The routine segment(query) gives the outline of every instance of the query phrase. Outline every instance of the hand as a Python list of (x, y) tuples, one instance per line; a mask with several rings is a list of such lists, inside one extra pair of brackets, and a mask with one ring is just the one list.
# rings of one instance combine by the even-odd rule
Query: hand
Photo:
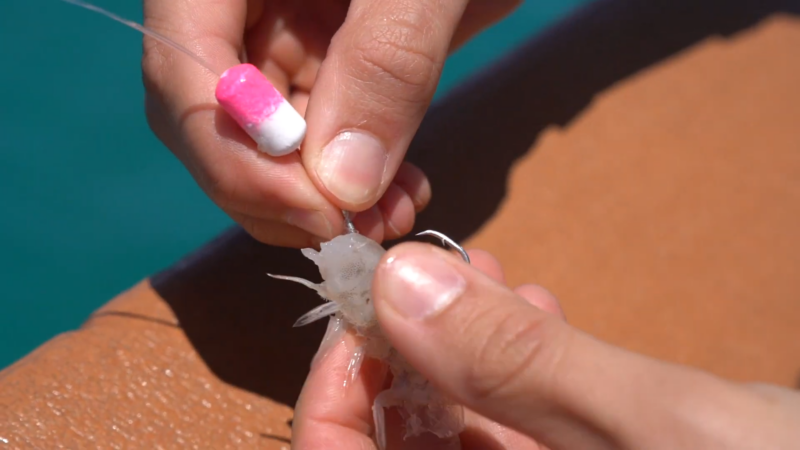
[(179, 42), (221, 72), (241, 62), (240, 54), (246, 53), (248, 61), (257, 66), (306, 118), (309, 130), (301, 152), (274, 159), (258, 152), (250, 138), (214, 106), (216, 78), (195, 62), (145, 37), (143, 65), (148, 120), (156, 135), (176, 154), (210, 198), (257, 239), (274, 245), (305, 246), (334, 237), (344, 230), (341, 209), (359, 212), (355, 222), (360, 231), (376, 241), (398, 237), (412, 230), (415, 214), (427, 205), (432, 192), (423, 172), (402, 160), (432, 98), (447, 52), (510, 11), (519, 0), (282, 0), (144, 0), (145, 25)]
[[(567, 325), (555, 299), (541, 288), (526, 286), (513, 292), (504, 286), (498, 264), (479, 261), (471, 268), (453, 255), (428, 245), (404, 244), (390, 250), (376, 272), (372, 295), (382, 328), (395, 347), (434, 384), (473, 412), (472, 423), (488, 424), (480, 435), (494, 439), (493, 447), (484, 443), (479, 448), (490, 448), (607, 449), (782, 449), (795, 448), (800, 439), (800, 393), (782, 387), (730, 382), (694, 369), (658, 361), (603, 343)], [(362, 410), (378, 387), (372, 385), (336, 404), (323, 396), (320, 405), (308, 399), (314, 390), (340, 376), (320, 372), (324, 368), (332, 372), (343, 370), (335, 355), (312, 372), (298, 406), (297, 439), (301, 445), (314, 440), (312, 429), (319, 436), (338, 437), (338, 442), (366, 444), (370, 423)], [(462, 436), (463, 448), (475, 448), (468, 438), (479, 435), (469, 429)], [(324, 448), (357, 448), (345, 444)]]
[[(292, 448), (300, 450), (311, 449), (377, 449), (372, 441), (373, 427), (372, 405), (375, 397), (383, 388), (384, 368), (382, 364), (368, 359), (363, 363), (359, 377), (348, 389), (343, 386), (352, 349), (356, 344), (354, 336), (346, 335), (345, 342), (329, 349), (325, 357), (315, 361), (296, 406), (293, 427)], [(467, 427), (460, 437), (463, 449), (498, 450), (502, 449), (533, 450), (544, 449), (535, 440), (467, 409), (465, 418)], [(387, 417), (388, 450), (409, 449), (429, 450), (451, 448), (449, 444), (430, 435), (402, 440), (402, 420), (389, 409)], [(547, 314), (563, 320), (563, 313), (556, 299), (540, 287), (533, 285), (522, 285), (509, 295), (515, 295)], [(481, 278), (491, 280), (502, 285), (505, 277), (498, 261), (488, 253), (478, 250), (469, 251), (472, 267), (465, 267), (475, 273), (482, 272)], [(414, 246), (424, 248), (427, 253), (427, 246)]]

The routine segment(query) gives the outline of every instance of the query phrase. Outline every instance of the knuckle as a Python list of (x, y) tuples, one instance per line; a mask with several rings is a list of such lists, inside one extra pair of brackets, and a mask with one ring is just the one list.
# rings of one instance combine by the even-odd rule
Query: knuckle
[(397, 235), (403, 236), (409, 234), (413, 229), (415, 221), (415, 217), (413, 215), (406, 221), (401, 221), (399, 224), (395, 225)]
[(435, 43), (437, 31), (431, 18), (425, 7), (416, 2), (399, 2), (378, 21), (371, 21), (354, 34), (349, 41), (350, 53), (354, 60), (352, 75), (383, 90), (388, 83), (408, 91), (415, 97), (422, 94), (426, 95), (435, 88), (443, 63), (443, 56)]
[[(156, 39), (144, 34), (142, 42), (142, 53), (141, 66), (145, 88), (149, 91), (153, 90), (157, 91), (163, 80), (165, 72), (169, 70), (169, 52), (164, 53), (164, 45), (160, 44)], [(144, 26), (160, 34), (173, 34), (168, 21), (160, 18), (151, 14), (145, 14)]]
[(163, 82), (165, 78), (164, 74), (168, 71), (169, 59), (163, 50), (163, 46), (158, 43), (155, 39), (145, 36), (143, 40), (141, 64), (142, 75), (142, 79), (145, 90), (152, 93), (161, 93)]
[(415, 38), (411, 30), (394, 28), (376, 31), (374, 36), (370, 39), (365, 39), (353, 46), (353, 50), (359, 63), (360, 77), (366, 80), (375, 80), (398, 85), (404, 88), (411, 88), (412, 92), (421, 91), (426, 93), (438, 80), (439, 64), (429, 51), (415, 48), (412, 42)]
[(475, 321), (475, 326), (482, 330), (468, 331), (473, 336), (480, 336), (472, 364), (468, 367), (465, 382), (466, 387), (471, 396), (478, 400), (502, 398), (517, 392), (526, 382), (532, 371), (538, 373), (548, 366), (546, 344), (550, 340), (548, 322), (545, 318), (535, 315), (521, 314), (517, 311), (507, 311), (498, 317), (494, 314), (486, 314)]

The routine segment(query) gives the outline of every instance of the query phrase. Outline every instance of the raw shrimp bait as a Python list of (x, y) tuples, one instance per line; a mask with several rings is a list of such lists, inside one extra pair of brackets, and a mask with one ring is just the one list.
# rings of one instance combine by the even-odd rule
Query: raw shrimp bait
[[(374, 401), (373, 410), (376, 440), (380, 449), (386, 449), (385, 408), (397, 407), (405, 422), (405, 438), (429, 432), (441, 437), (458, 439), (458, 435), (464, 428), (464, 410), (437, 390), (396, 351), (384, 336), (377, 320), (371, 297), (371, 286), (375, 269), (385, 251), (378, 243), (354, 231), (348, 219), (348, 233), (321, 244), (321, 250), (303, 249), (301, 253), (318, 266), (323, 282), (316, 284), (302, 278), (274, 275), (269, 275), (274, 278), (297, 282), (318, 292), (327, 302), (302, 316), (294, 326), (303, 326), (331, 315), (327, 330), (316, 358), (324, 356), (332, 346), (341, 342), (344, 333), (350, 330), (362, 338), (362, 344), (353, 351), (344, 384), (348, 386), (356, 379), (363, 359), (368, 357), (383, 361), (387, 364), (393, 376), (391, 387), (378, 395)], [(433, 235), (457, 250), (468, 263), (469, 259), (464, 250), (449, 238), (435, 231), (426, 231), (419, 235)]]
[(62, 0), (64, 1), (97, 12), (125, 25), (141, 32), (187, 55), (200, 65), (220, 77), (215, 93), (217, 100), (222, 107), (258, 145), (258, 149), (272, 156), (281, 156), (291, 153), (299, 147), (306, 134), (306, 123), (304, 119), (257, 68), (249, 64), (240, 64), (229, 68), (221, 74), (206, 62), (185, 48), (168, 38), (139, 24), (122, 18), (101, 8), (79, 0)]

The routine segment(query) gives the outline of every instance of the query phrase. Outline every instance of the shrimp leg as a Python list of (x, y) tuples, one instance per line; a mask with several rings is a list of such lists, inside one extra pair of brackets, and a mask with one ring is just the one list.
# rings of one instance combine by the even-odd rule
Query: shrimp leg
[(399, 400), (393, 391), (389, 390), (386, 390), (377, 395), (373, 404), (373, 417), (375, 428), (375, 438), (378, 446), (378, 450), (386, 450), (386, 433), (385, 410), (390, 407), (400, 405)]

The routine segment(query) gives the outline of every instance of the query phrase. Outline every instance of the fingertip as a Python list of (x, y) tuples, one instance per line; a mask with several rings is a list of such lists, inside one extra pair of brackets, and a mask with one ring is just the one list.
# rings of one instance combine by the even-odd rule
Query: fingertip
[(383, 242), (384, 236), (384, 224), (383, 217), (378, 207), (376, 206), (362, 212), (357, 213), (353, 219), (353, 223), (358, 232), (367, 237), (379, 243)]
[(478, 249), (473, 249), (467, 251), (471, 261), (471, 264), (483, 273), (499, 283), (505, 284), (504, 272), (501, 263), (492, 254), (486, 251)]
[(315, 138), (311, 133), (315, 127), (313, 118), (315, 113), (314, 104), (317, 94), (313, 94), (310, 99), (307, 117), (309, 132), (301, 150), (301, 154), (311, 177), (318, 183), (320, 191), (326, 194), (330, 201), (343, 209), (360, 212), (370, 208), (378, 201), (387, 188), (396, 169), (382, 140), (370, 132), (354, 128), (341, 131), (319, 148), (314, 142)]
[(404, 236), (412, 230), (415, 218), (415, 209), (412, 201), (409, 195), (403, 189), (392, 183), (379, 201), (377, 206), (381, 212), (384, 221), (385, 229), (385, 239), (395, 239)]
[(400, 166), (394, 179), (394, 183), (406, 192), (409, 196), (414, 206), (415, 211), (418, 213), (425, 209), (430, 201), (432, 196), (432, 191), (430, 183), (423, 171), (411, 163), (403, 162)]
[(558, 299), (554, 295), (544, 288), (538, 285), (532, 284), (525, 284), (518, 287), (514, 290), (515, 293), (526, 300), (530, 304), (544, 311), (557, 316), (565, 321), (567, 319)]
[(259, 69), (269, 81), (280, 93), (284, 98), (288, 98), (290, 89), (288, 76), (285, 71), (281, 68), (272, 60), (261, 61), (257, 66)]

